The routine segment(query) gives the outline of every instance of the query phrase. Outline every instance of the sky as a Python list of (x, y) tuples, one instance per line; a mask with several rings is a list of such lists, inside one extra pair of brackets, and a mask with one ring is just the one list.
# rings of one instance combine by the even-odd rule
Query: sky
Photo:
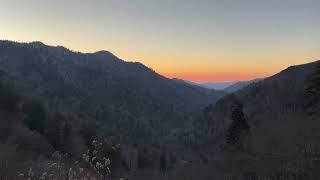
[(246, 80), (272, 75), (289, 66), (305, 63), (320, 59), (320, 0), (314, 0), (0, 0), (0, 39), (19, 41), (23, 42), (40, 41), (50, 45), (63, 45), (72, 50), (84, 52), (93, 52), (101, 50), (107, 50), (124, 60), (141, 62), (161, 74), (170, 78), (174, 77), (196, 82), (220, 82)]

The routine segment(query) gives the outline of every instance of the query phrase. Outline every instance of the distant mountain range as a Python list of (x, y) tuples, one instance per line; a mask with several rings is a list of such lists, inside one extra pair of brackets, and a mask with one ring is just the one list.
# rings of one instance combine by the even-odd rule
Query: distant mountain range
[(212, 90), (223, 91), (227, 93), (232, 93), (236, 91), (240, 90), (248, 86), (253, 83), (260, 82), (258, 81), (264, 80), (261, 78), (256, 79), (247, 81), (243, 81), (227, 82), (215, 82), (201, 83), (197, 83), (185, 80), (177, 79), (173, 79), (181, 82), (182, 81), (192, 85), (200, 86), (201, 87)]
[(228, 87), (236, 83), (237, 82), (210, 82), (206, 83), (196, 83), (200, 86), (208, 89), (223, 90)]
[(232, 93), (245, 88), (250, 85), (254, 83), (256, 83), (264, 79), (260, 78), (258, 79), (256, 79), (248, 81), (242, 81), (236, 82), (233, 84), (225, 88), (224, 89), (225, 92)]

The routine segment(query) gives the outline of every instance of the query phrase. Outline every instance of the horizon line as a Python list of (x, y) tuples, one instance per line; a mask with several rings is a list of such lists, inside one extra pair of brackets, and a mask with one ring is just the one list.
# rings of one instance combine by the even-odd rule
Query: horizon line
[[(141, 63), (145, 66), (154, 71), (158, 74), (166, 78), (171, 79), (179, 79), (184, 81), (188, 81), (192, 83), (198, 84), (217, 83), (235, 83), (248, 81), (252, 81), (258, 79), (264, 79), (272, 76), (282, 71), (274, 72), (271, 74), (263, 76), (245, 78), (229, 80), (213, 80), (216, 78), (212, 77), (212, 80), (198, 80), (180, 77), (179, 76), (171, 75), (157, 71), (154, 68), (147, 65), (138, 60), (133, 60), (123, 59), (117, 55), (112, 51), (104, 49), (97, 49), (93, 51), (77, 50), (76, 50), (65, 45), (62, 45), (58, 43), (53, 43), (53, 44), (37, 40), (27, 41), (20, 40), (0, 39), (0, 41), (6, 41), (16, 43), (26, 44), (39, 43), (43, 44), (44, 46), (56, 48), (65, 48), (65, 49), (74, 53), (88, 54), (92, 54), (102, 52), (107, 52), (113, 55), (119, 59), (124, 61), (127, 62), (137, 62)], [(308, 63), (303, 63), (299, 64), (293, 64), (287, 67), (298, 65), (306, 64)], [(320, 61), (318, 60), (312, 60), (310, 62)]]

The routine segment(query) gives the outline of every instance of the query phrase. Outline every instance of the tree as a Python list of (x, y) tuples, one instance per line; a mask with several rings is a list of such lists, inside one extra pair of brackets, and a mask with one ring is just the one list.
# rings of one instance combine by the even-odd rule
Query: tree
[(167, 169), (167, 156), (165, 151), (163, 151), (160, 155), (160, 170), (163, 174), (164, 175), (166, 173)]
[(114, 146), (110, 147), (110, 145), (102, 138), (98, 138), (94, 140), (93, 140), (89, 148), (86, 153), (82, 155), (83, 160), (87, 163), (92, 167), (94, 171), (103, 177), (102, 179), (106, 179), (109, 175), (111, 175), (112, 170), (112, 166), (115, 162), (113, 158), (113, 153), (121, 154), (120, 150), (119, 152), (120, 147), (119, 146), (115, 147)]
[(92, 140), (96, 138), (97, 136), (97, 131), (98, 127), (96, 123), (93, 121), (82, 121), (80, 127), (79, 132), (82, 137), (84, 140), (86, 144), (86, 145), (90, 145)]
[(15, 90), (4, 86), (0, 83), (0, 109), (4, 109), (8, 111), (13, 112), (16, 110), (17, 105), (21, 99), (19, 95), (14, 91)]
[(152, 157), (149, 156), (151, 156), (149, 151), (148, 151), (149, 149), (145, 146), (138, 148), (138, 168), (142, 169), (148, 167), (152, 167), (153, 165)]
[(74, 143), (73, 140), (73, 128), (71, 123), (67, 120), (66, 120), (60, 125), (61, 127), (61, 134), (60, 132), (61, 137), (59, 138), (61, 138), (60, 143), (61, 141), (61, 150), (62, 148), (63, 152), (72, 153)]
[(243, 106), (240, 102), (236, 101), (235, 101), (232, 106), (232, 115), (231, 113), (232, 122), (230, 126), (229, 127), (227, 137), (227, 143), (232, 145), (241, 144), (240, 139), (241, 141), (240, 137), (242, 133), (242, 132), (246, 131), (247, 133), (250, 129), (250, 127), (245, 118), (243, 111)]
[(46, 111), (42, 104), (37, 101), (33, 100), (30, 101), (23, 104), (22, 110), (27, 116), (24, 121), (27, 126), (28, 127), (32, 130), (38, 131), (38, 132), (42, 134), (44, 133), (44, 129), (46, 118)]
[(312, 114), (317, 111), (317, 107), (319, 106), (320, 98), (320, 63), (319, 63), (316, 68), (315, 72), (310, 75), (307, 79), (306, 97), (307, 101), (306, 106), (307, 110)]
[(52, 115), (52, 117), (48, 118), (48, 120), (46, 124), (46, 129), (45, 136), (47, 139), (55, 149), (61, 151), (65, 153), (71, 153), (73, 149), (74, 141), (74, 132), (72, 124), (69, 119), (68, 119), (63, 115), (59, 113)]
[(62, 150), (62, 144), (61, 139), (62, 141), (61, 129), (61, 125), (64, 118), (61, 114), (57, 113), (59, 114), (54, 114), (54, 115), (49, 117), (47, 122), (46, 125), (46, 129), (45, 136), (48, 141), (55, 149), (56, 150)]

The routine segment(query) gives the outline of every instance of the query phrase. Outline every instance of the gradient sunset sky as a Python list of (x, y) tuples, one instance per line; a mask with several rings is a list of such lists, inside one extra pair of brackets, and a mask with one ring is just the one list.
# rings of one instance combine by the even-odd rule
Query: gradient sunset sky
[(107, 50), (124, 60), (141, 62), (159, 73), (168, 77), (175, 77), (197, 82), (246, 80), (271, 75), (291, 65), (305, 63), (320, 59), (320, 0), (315, 0), (0, 0), (0, 39), (28, 42), (33, 41), (40, 41), (52, 45), (63, 45), (73, 50), (85, 52), (92, 52), (100, 50)]

